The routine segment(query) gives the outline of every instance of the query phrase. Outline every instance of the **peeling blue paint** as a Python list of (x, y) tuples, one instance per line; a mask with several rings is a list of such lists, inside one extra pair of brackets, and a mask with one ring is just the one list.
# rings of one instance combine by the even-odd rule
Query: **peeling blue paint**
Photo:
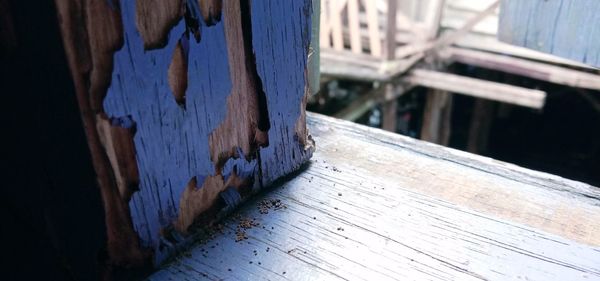
[[(207, 176), (215, 175), (215, 169), (209, 153), (209, 135), (224, 120), (227, 109), (226, 105), (232, 84), (229, 69), (223, 22), (218, 22), (208, 28), (200, 19), (201, 41), (190, 40), (181, 45), (188, 56), (188, 86), (186, 92), (185, 107), (178, 106), (169, 87), (167, 72), (177, 41), (183, 38), (186, 27), (183, 18), (170, 32), (165, 48), (146, 51), (135, 23), (135, 1), (121, 1), (125, 46), (114, 55), (114, 68), (111, 85), (104, 101), (105, 112), (110, 116), (128, 116), (112, 121), (124, 126), (135, 123), (137, 131), (134, 140), (140, 179), (140, 190), (133, 195), (129, 204), (134, 228), (140, 237), (143, 246), (152, 248), (155, 253), (155, 263), (161, 263), (171, 252), (172, 243), (160, 237), (160, 229), (169, 227), (177, 217), (180, 198), (191, 178), (196, 177), (200, 185)], [(306, 60), (310, 35), (310, 0), (298, 1), (274, 1), (252, 1), (252, 32), (258, 72), (263, 81), (270, 116), (269, 146), (260, 150), (263, 181), (266, 185), (280, 177), (297, 169), (312, 154), (300, 145), (293, 131), (301, 112), (301, 103), (305, 88), (305, 76)], [(259, 174), (258, 160), (240, 157), (227, 160), (223, 168), (223, 177), (228, 178), (233, 171), (242, 178), (257, 178)], [(229, 188), (222, 196), (228, 204), (237, 205), (241, 200), (236, 190), (237, 198)]]

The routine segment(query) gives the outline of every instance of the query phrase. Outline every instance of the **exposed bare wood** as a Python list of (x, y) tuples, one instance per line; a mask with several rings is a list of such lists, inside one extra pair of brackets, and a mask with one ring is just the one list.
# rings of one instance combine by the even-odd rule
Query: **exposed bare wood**
[(144, 42), (144, 47), (147, 49), (161, 48), (165, 46), (168, 34), (171, 29), (181, 18), (184, 12), (184, 1), (180, 0), (136, 0), (136, 25)]
[(539, 108), (543, 107), (545, 101), (546, 93), (542, 91), (530, 89), (467, 77), (451, 74), (421, 69), (417, 69), (411, 71), (405, 79), (406, 82), (427, 87), (446, 91), (454, 93), (458, 93), (486, 99), (494, 100), (534, 108)]
[(600, 75), (553, 65), (528, 60), (519, 58), (479, 51), (452, 47), (440, 51), (441, 57), (448, 60), (505, 72), (558, 84), (587, 89), (600, 90)]
[(181, 106), (185, 107), (185, 92), (188, 86), (188, 60), (186, 52), (182, 45), (187, 43), (179, 41), (174, 49), (170, 65), (168, 71), (169, 84), (172, 92), (177, 103)]
[(222, 5), (222, 0), (198, 0), (201, 12), (205, 23), (209, 26), (213, 25), (220, 21), (221, 19), (222, 8), (223, 4)]
[(128, 205), (123, 196), (127, 193), (119, 190), (119, 183), (114, 174), (119, 172), (116, 167), (112, 167), (109, 155), (116, 155), (115, 150), (107, 151), (101, 140), (112, 140), (111, 130), (100, 131), (96, 128), (106, 127), (101, 123), (108, 122), (103, 115), (103, 107), (102, 102), (109, 84), (113, 67), (112, 54), (122, 45), (123, 41), (121, 17), (118, 10), (109, 7), (108, 2), (99, 0), (93, 1), (55, 0), (57, 11), (60, 18), (60, 27), (64, 46), (72, 76), (74, 85), (94, 168), (103, 202), (107, 233), (107, 250), (109, 258), (115, 265), (139, 266), (149, 262), (149, 253), (142, 251), (140, 247), (139, 239), (133, 228)]
[[(254, 155), (259, 147), (269, 145), (268, 132), (270, 124), (262, 81), (257, 72), (255, 55), (253, 51), (252, 42), (247, 42), (252, 39), (251, 23), (242, 16), (243, 11), (248, 11), (250, 7), (241, 7), (249, 4), (238, 1), (224, 1), (223, 10), (227, 15), (224, 20), (229, 65), (230, 77), (236, 77), (232, 81), (231, 92), (227, 99), (227, 114), (220, 126), (210, 133), (209, 142), (212, 162), (215, 162), (215, 169), (219, 175), (227, 159), (234, 157), (250, 157)], [(238, 155), (239, 149), (243, 151), (244, 155)], [(209, 202), (198, 202), (198, 204), (205, 204)]]

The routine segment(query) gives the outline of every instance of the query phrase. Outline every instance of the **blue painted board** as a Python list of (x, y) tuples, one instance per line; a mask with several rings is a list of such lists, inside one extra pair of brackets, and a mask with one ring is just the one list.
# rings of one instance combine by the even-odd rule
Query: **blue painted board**
[(499, 30), (498, 35), (500, 40), (514, 45), (521, 46), (581, 62), (596, 67), (600, 67), (600, 16), (600, 1), (594, 0), (530, 0), (526, 1), (510, 0), (503, 0), (501, 4)]
[(88, 2), (72, 0), (57, 0), (58, 11), (62, 19), (63, 38), (72, 73), (104, 203), (108, 238), (108, 254), (116, 265), (140, 264), (132, 261), (142, 256), (156, 266), (187, 244), (192, 238), (193, 228), (209, 224), (219, 216), (231, 210), (250, 195), (297, 169), (311, 157), (314, 147), (306, 129), (305, 116), (306, 97), (309, 92), (308, 56), (311, 37), (312, 0), (284, 1), (206, 0), (132, 1), (96, 0)]

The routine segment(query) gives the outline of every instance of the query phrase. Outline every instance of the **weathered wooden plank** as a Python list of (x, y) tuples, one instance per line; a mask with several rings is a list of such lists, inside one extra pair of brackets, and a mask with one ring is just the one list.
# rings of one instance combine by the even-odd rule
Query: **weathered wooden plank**
[(540, 108), (544, 105), (546, 93), (542, 91), (513, 86), (495, 82), (488, 81), (452, 74), (421, 69), (417, 69), (411, 71), (404, 80), (408, 83), (466, 95), (524, 106), (535, 108)]
[[(186, 279), (191, 280), (249, 279), (294, 280), (403, 280), (596, 280), (600, 279), (600, 193), (595, 187), (409, 138), (319, 115), (309, 115), (309, 128), (320, 145), (311, 162), (304, 171), (244, 206), (236, 216), (226, 221), (223, 231), (205, 244), (199, 244), (152, 276), (150, 280)], [(235, 242), (240, 218), (254, 219), (259, 225), (243, 230), (247, 239)], [(263, 199), (276, 199), (283, 208), (260, 213)]]
[(479, 51), (451, 47), (440, 51), (440, 56), (451, 61), (497, 70), (558, 84), (587, 89), (600, 90), (600, 75), (596, 74), (538, 62), (528, 60), (519, 58)]
[(154, 264), (158, 264), (191, 238), (186, 236), (193, 223), (203, 224), (211, 221), (221, 213), (229, 211), (242, 200), (278, 178), (295, 170), (312, 154), (312, 143), (306, 131), (304, 109), (308, 92), (307, 59), (311, 34), (311, 0), (284, 3), (280, 1), (223, 1), (217, 0), (195, 1), (101, 1), (56, 0), (66, 52), (68, 57), (104, 203), (108, 238), (109, 264), (128, 266), (146, 264), (151, 257)]
[(502, 0), (498, 37), (504, 42), (537, 50), (591, 65), (600, 68), (600, 32), (597, 27), (600, 23), (600, 2), (593, 0), (544, 0), (520, 1)]

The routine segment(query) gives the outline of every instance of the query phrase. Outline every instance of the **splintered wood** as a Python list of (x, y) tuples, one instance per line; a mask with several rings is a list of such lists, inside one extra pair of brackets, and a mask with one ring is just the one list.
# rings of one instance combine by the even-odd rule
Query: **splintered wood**
[(137, 266), (150, 263), (156, 266), (188, 243), (192, 224), (206, 225), (228, 212), (249, 196), (283, 176), (297, 170), (312, 154), (314, 147), (306, 129), (304, 109), (308, 92), (307, 61), (310, 40), (312, 8), (310, 0), (284, 2), (276, 1), (167, 0), (105, 1), (55, 0), (59, 15), (63, 40), (104, 204), (107, 230), (108, 263), (117, 266)]

